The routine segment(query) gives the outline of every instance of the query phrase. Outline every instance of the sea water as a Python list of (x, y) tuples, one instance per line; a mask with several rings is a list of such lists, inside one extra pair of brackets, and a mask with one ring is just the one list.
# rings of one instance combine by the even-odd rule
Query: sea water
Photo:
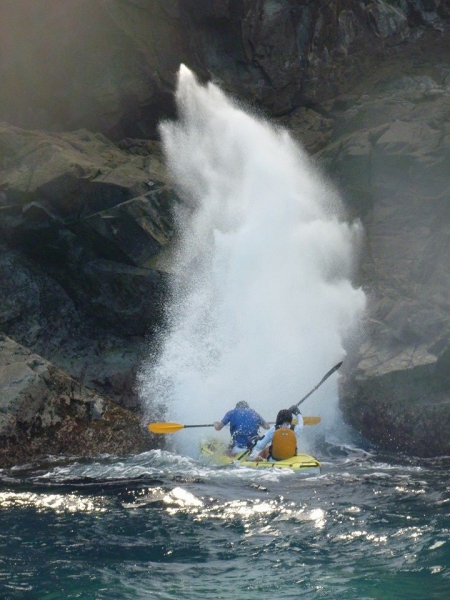
[(314, 452), (324, 462), (321, 476), (307, 477), (291, 472), (259, 472), (241, 467), (216, 467), (166, 451), (153, 451), (124, 460), (108, 457), (95, 461), (61, 461), (0, 473), (0, 599), (5, 600), (85, 600), (216, 599), (237, 600), (267, 598), (350, 600), (447, 600), (450, 596), (450, 512), (449, 459), (419, 460), (393, 455), (384, 455), (352, 446), (325, 445)]

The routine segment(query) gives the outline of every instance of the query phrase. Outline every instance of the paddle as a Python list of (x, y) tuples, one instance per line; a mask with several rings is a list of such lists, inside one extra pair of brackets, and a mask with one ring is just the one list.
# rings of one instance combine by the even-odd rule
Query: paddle
[[(340, 368), (344, 361), (342, 361), (336, 365), (329, 371), (325, 375), (319, 383), (305, 396), (297, 403), (290, 407), (290, 411), (294, 414), (299, 414), (298, 407), (315, 391), (336, 371)], [(252, 445), (252, 446), (236, 458), (237, 461), (239, 461), (248, 454), (252, 451), (257, 442), (256, 440)], [(312, 423), (307, 423), (307, 419), (311, 419), (303, 416), (303, 421), (305, 425)], [(320, 422), (320, 417), (311, 417), (319, 420), (316, 422)]]
[(263, 438), (262, 437), (256, 436), (256, 437), (250, 447), (245, 451), (241, 454), (235, 458), (235, 461), (239, 461), (246, 456), (251, 453), (251, 452), (256, 445), (259, 440)]
[(174, 433), (182, 429), (187, 428), (209, 427), (213, 427), (213, 424), (186, 425), (177, 423), (167, 422), (159, 422), (155, 423), (150, 423), (147, 428), (153, 433), (163, 434), (167, 434)]
[(297, 403), (291, 406), (289, 410), (294, 414), (298, 414), (297, 410), (300, 405), (312, 394), (329, 378), (332, 374), (340, 368), (344, 361), (342, 361), (336, 365), (329, 371), (325, 375), (319, 383), (305, 396)]
[[(209, 427), (213, 427), (213, 424), (186, 425), (177, 423), (165, 422), (160, 422), (156, 423), (150, 423), (148, 426), (149, 431), (153, 433), (162, 434), (167, 434), (174, 433), (182, 429), (187, 428)], [(313, 416), (309, 416), (303, 417), (304, 425), (316, 425), (321, 422), (321, 418)]]

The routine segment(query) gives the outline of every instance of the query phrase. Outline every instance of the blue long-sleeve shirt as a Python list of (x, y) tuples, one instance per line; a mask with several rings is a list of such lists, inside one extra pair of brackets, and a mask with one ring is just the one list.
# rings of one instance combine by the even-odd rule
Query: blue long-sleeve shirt
[(243, 448), (249, 447), (251, 443), (252, 438), (258, 434), (259, 427), (265, 423), (264, 419), (254, 410), (250, 408), (236, 408), (227, 412), (221, 422), (224, 425), (230, 424), (230, 432), (235, 446)]

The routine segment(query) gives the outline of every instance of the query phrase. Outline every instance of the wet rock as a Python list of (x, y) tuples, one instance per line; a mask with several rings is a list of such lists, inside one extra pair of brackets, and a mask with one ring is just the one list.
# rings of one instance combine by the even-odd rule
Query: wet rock
[[(8, 203), (1, 211), (0, 232), (8, 245), (24, 253), (61, 286), (77, 305), (77, 309), (113, 327), (120, 334), (127, 329), (127, 335), (143, 334), (157, 321), (166, 287), (164, 275), (152, 268), (152, 259), (173, 237), (173, 222), (171, 212), (177, 198), (164, 182), (165, 173), (158, 154), (151, 160), (124, 153), (101, 136), (82, 131), (68, 134), (47, 134), (43, 132), (30, 132), (4, 125), (0, 130), (0, 144), (3, 149), (4, 167), (0, 172), (0, 186)], [(136, 317), (141, 308), (144, 316)], [(152, 184), (149, 192), (150, 176)]]
[(139, 267), (146, 267), (153, 264), (153, 258), (165, 246), (169, 243), (173, 233), (173, 227), (170, 206), (175, 197), (169, 188), (163, 188), (118, 204), (112, 208), (97, 213), (71, 224), (71, 230), (84, 240), (89, 240), (99, 255), (114, 261), (121, 262)]
[[(388, 370), (372, 370), (373, 376), (363, 370), (357, 371), (356, 378), (351, 377), (351, 381), (341, 383), (341, 405), (347, 418), (361, 433), (384, 449), (403, 452), (412, 455), (425, 457), (446, 456), (450, 450), (450, 442), (448, 434), (450, 423), (450, 400), (448, 394), (448, 385), (444, 387), (439, 376), (439, 367), (442, 363), (431, 356), (428, 364), (419, 358), (414, 365), (414, 352), (404, 352), (398, 364), (398, 369)], [(448, 373), (448, 356), (445, 361), (445, 367)]]
[(157, 138), (157, 125), (160, 119), (175, 116), (173, 93), (176, 72), (182, 62), (192, 68), (204, 79), (215, 79), (242, 99), (277, 115), (286, 114), (302, 105), (318, 105), (350, 89), (395, 46), (415, 39), (424, 29), (443, 30), (450, 18), (447, 0), (358, 1), (320, 2), (313, 0), (236, 0), (141, 2), (134, 0), (111, 0), (89, 6), (82, 0), (49, 0), (31, 5), (27, 0), (1, 4), (0, 16), (5, 32), (2, 49), (4, 57), (0, 69), (3, 91), (0, 100), (0, 111), (6, 121), (22, 127), (59, 131), (83, 127), (115, 139)]
[(151, 156), (135, 156), (121, 150), (102, 136), (84, 131), (66, 134), (52, 134), (18, 129), (4, 124), (0, 128), (0, 153), (2, 157), (0, 215), (0, 329), (7, 334), (80, 380), (130, 407), (138, 408), (134, 378), (145, 337), (161, 323), (167, 285), (166, 274), (152, 267), (152, 256), (173, 237), (171, 211), (175, 196), (167, 187), (159, 149), (153, 143)]
[(158, 272), (153, 272), (157, 282), (152, 280), (152, 272), (102, 260), (94, 261), (85, 265), (82, 285), (68, 274), (63, 278), (68, 285), (63, 286), (40, 266), (26, 258), (23, 254), (0, 245), (0, 330), (18, 342), (44, 357), (83, 384), (95, 389), (129, 408), (138, 409), (137, 391), (135, 387), (136, 372), (146, 346), (145, 338), (153, 325), (160, 321), (162, 308), (162, 298), (153, 292), (160, 284)]
[(448, 61), (450, 57), (450, 45), (445, 37), (428, 36), (419, 42), (420, 53), (399, 52), (393, 63), (385, 66), (355, 89), (351, 97), (336, 102), (333, 141), (320, 155), (325, 165), (339, 181), (352, 215), (363, 220), (367, 235), (360, 280), (369, 294), (369, 310), (365, 328), (365, 343), (353, 353), (341, 390), (343, 411), (348, 420), (369, 438), (385, 447), (426, 456), (446, 454), (450, 448), (447, 432), (450, 412), (448, 381), (450, 338), (450, 286), (449, 203), (450, 141)]
[(43, 358), (29, 351), (9, 338), (0, 334), (0, 386), (2, 390), (0, 401), (0, 467), (8, 467), (49, 455), (95, 456), (103, 453), (124, 454), (140, 452), (150, 449), (155, 443), (140, 422), (139, 418), (92, 390), (82, 386)]

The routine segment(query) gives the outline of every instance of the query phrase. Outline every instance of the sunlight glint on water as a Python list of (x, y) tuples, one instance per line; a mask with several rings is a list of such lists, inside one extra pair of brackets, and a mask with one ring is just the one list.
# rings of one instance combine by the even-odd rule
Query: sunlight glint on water
[[(331, 367), (344, 357), (344, 339), (356, 328), (365, 306), (364, 293), (352, 286), (351, 279), (360, 232), (359, 224), (348, 225), (342, 218), (342, 208), (338, 197), (287, 133), (250, 114), (228, 98), (214, 85), (201, 86), (186, 67), (181, 66), (176, 97), (179, 111), (179, 120), (162, 124), (161, 130), (168, 166), (179, 194), (191, 209), (179, 210), (177, 215), (180, 237), (175, 263), (178, 276), (173, 285), (168, 327), (156, 366), (150, 359), (140, 373), (141, 396), (147, 403), (148, 418), (152, 418), (157, 407), (167, 409), (166, 418), (185, 423), (204, 423), (219, 419), (239, 400), (245, 399), (268, 420), (274, 419), (277, 410), (295, 403), (316, 384)], [(326, 411), (332, 417), (337, 405), (336, 380), (334, 376), (309, 403), (307, 414)], [(192, 453), (197, 443), (191, 430), (173, 437), (180, 451)]]
[(216, 598), (226, 600), (256, 600), (262, 597), (313, 600), (445, 600), (450, 597), (450, 489), (448, 485), (449, 459), (415, 460), (393, 455), (378, 456), (355, 448), (331, 447), (333, 459), (320, 452), (324, 470), (320, 476), (304, 478), (293, 472), (264, 474), (250, 469), (209, 467), (189, 458), (162, 451), (153, 451), (124, 460), (108, 456), (93, 462), (58, 461), (46, 470), (39, 466), (0, 473), (0, 507), (2, 522), (0, 533), (0, 598), (7, 600), (80, 600), (131, 600)]

